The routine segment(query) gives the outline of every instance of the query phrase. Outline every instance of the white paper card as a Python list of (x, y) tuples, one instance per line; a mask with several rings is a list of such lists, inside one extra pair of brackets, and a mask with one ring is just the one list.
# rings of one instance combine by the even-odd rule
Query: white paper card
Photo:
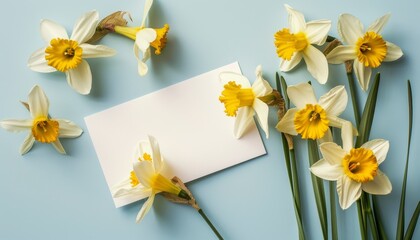
[[(134, 147), (141, 140), (146, 140), (148, 135), (152, 135), (158, 140), (169, 178), (176, 175), (185, 182), (191, 181), (267, 153), (254, 122), (241, 139), (236, 139), (233, 134), (234, 118), (225, 116), (224, 106), (218, 99), (223, 87), (219, 80), (219, 73), (227, 71), (241, 73), (239, 64), (236, 62), (160, 90), (86, 117), (85, 121), (109, 188), (123, 180), (128, 178), (132, 167)], [(140, 199), (128, 197), (124, 198), (114, 198), (115, 207), (123, 206)]]

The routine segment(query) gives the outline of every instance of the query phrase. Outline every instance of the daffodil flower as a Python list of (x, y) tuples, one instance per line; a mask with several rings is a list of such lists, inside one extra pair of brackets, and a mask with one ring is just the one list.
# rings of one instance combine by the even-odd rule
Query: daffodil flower
[[(162, 50), (166, 45), (167, 39), (166, 35), (169, 30), (169, 25), (165, 24), (161, 29), (146, 28), (145, 26), (148, 13), (153, 3), (153, 0), (146, 0), (144, 10), (141, 26), (137, 27), (115, 26), (114, 31), (135, 41), (134, 48), (134, 53), (138, 61), (138, 72), (140, 76), (146, 75), (148, 71), (148, 67), (145, 62), (151, 57), (150, 46), (152, 46), (155, 50), (155, 55), (160, 55)], [(140, 59), (140, 53), (141, 52), (142, 56)]]
[(272, 93), (273, 90), (268, 82), (262, 78), (262, 66), (258, 66), (256, 70), (256, 80), (252, 86), (247, 78), (240, 74), (229, 72), (220, 73), (220, 78), (224, 88), (219, 98), (220, 102), (224, 103), (226, 116), (236, 116), (234, 127), (234, 135), (236, 138), (240, 138), (252, 122), (254, 114), (256, 113), (261, 127), (266, 134), (267, 139), (269, 137), (268, 124), (268, 114), (269, 108), (267, 104), (263, 102), (260, 98), (264, 97)]
[(377, 68), (384, 62), (394, 61), (400, 58), (403, 54), (402, 50), (394, 44), (384, 40), (381, 34), (383, 28), (389, 19), (391, 14), (386, 14), (378, 19), (372, 24), (369, 27), (365, 33), (363, 30), (363, 26), (359, 19), (349, 14), (343, 14), (339, 17), (338, 26), (338, 31), (341, 38), (347, 45), (338, 46), (327, 55), (328, 62), (334, 64), (339, 64), (349, 60), (354, 60), (353, 69), (354, 67), (355, 74), (362, 89), (366, 91), (368, 88), (372, 72), (372, 68)]
[(149, 136), (147, 142), (139, 142), (135, 149), (133, 169), (130, 174), (130, 177), (123, 181), (113, 186), (113, 197), (135, 197), (142, 198), (149, 197), (143, 205), (136, 218), (136, 222), (139, 223), (149, 211), (152, 205), (156, 194), (160, 192), (166, 192), (186, 199), (190, 199), (188, 194), (178, 186), (171, 182), (168, 178), (163, 175), (164, 165), (163, 158), (161, 155), (158, 143), (154, 137)]
[(284, 72), (292, 70), (303, 58), (306, 62), (307, 68), (310, 73), (319, 83), (324, 84), (327, 82), (328, 76), (328, 63), (323, 53), (313, 46), (313, 44), (320, 46), (324, 44), (331, 26), (331, 20), (319, 20), (306, 22), (303, 14), (295, 10), (288, 5), (285, 5), (288, 13), (289, 28), (285, 28), (275, 33), (275, 44), (278, 56), (283, 59), (280, 65), (280, 70)]
[(390, 193), (392, 189), (392, 185), (388, 178), (383, 172), (379, 170), (379, 165), (385, 160), (389, 147), (389, 142), (382, 139), (375, 139), (364, 144), (359, 148), (353, 148), (351, 144), (343, 144), (344, 149), (332, 142), (328, 142), (320, 144), (320, 148), (323, 158), (311, 166), (310, 170), (315, 175), (323, 179), (331, 181), (337, 181), (337, 191), (339, 198), (339, 203), (342, 209), (348, 209), (361, 195), (362, 190), (370, 194), (383, 195)]
[[(290, 100), (296, 107), (288, 110), (285, 115), (275, 127), (280, 131), (292, 135), (301, 135), (303, 139), (316, 139), (322, 142), (329, 141), (331, 140), (331, 134), (329, 126), (341, 128), (346, 121), (338, 117), (345, 109), (347, 104), (348, 98), (347, 93), (344, 86), (337, 86), (324, 95), (317, 101), (313, 88), (309, 83), (300, 83), (302, 84), (287, 87), (287, 93)], [(342, 137), (349, 137), (343, 135), (348, 134), (343, 132), (342, 131)], [(353, 133), (348, 133), (351, 137)]]
[(22, 155), (28, 152), (32, 147), (35, 141), (35, 140), (42, 143), (49, 143), (53, 145), (58, 152), (65, 155), (65, 151), (59, 139), (60, 138), (74, 138), (80, 136), (84, 131), (74, 123), (68, 120), (51, 118), (48, 113), (49, 107), (49, 100), (43, 91), (39, 86), (35, 85), (30, 92), (28, 98), (28, 102), (29, 109), (32, 119), (22, 120), (6, 120), (0, 121), (0, 126), (8, 131), (19, 132), (29, 130), (29, 133), (20, 149)]
[(71, 37), (69, 38), (65, 28), (50, 20), (41, 20), (41, 34), (48, 47), (39, 49), (31, 55), (28, 61), (29, 68), (34, 71), (46, 73), (58, 71), (65, 73), (69, 85), (80, 94), (89, 94), (92, 86), (92, 76), (90, 67), (85, 58), (90, 58), (107, 57), (115, 55), (115, 50), (102, 45), (93, 45), (86, 43), (92, 36), (95, 32), (96, 27), (98, 23), (98, 11), (92, 11), (83, 15), (75, 24)]

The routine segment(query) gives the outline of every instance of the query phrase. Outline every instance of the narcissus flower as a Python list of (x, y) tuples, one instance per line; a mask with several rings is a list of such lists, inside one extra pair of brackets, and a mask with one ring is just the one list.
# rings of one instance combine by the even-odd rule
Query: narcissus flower
[(320, 144), (320, 150), (322, 154), (323, 158), (311, 166), (310, 170), (315, 175), (326, 180), (333, 181), (337, 181), (337, 191), (341, 208), (346, 209), (350, 207), (361, 195), (362, 190), (370, 194), (383, 195), (390, 193), (392, 189), (392, 185), (388, 178), (383, 172), (379, 170), (379, 165), (385, 160), (389, 147), (389, 142), (381, 139), (375, 139), (364, 144), (359, 148), (353, 148), (351, 144), (344, 144), (344, 149), (332, 142), (328, 142)]
[(288, 110), (285, 115), (275, 127), (280, 131), (292, 135), (301, 135), (303, 139), (318, 139), (325, 142), (331, 138), (330, 134), (329, 126), (341, 128), (346, 121), (338, 117), (346, 108), (348, 97), (344, 86), (337, 86), (324, 95), (317, 102), (314, 91), (311, 85), (307, 83), (301, 83), (301, 84), (287, 87), (287, 93), (290, 100), (296, 107)]
[(247, 78), (241, 74), (226, 72), (220, 74), (220, 78), (224, 88), (219, 99), (225, 106), (225, 112), (227, 116), (236, 117), (234, 127), (234, 133), (235, 137), (240, 138), (252, 122), (254, 114), (256, 113), (261, 127), (266, 134), (267, 139), (269, 137), (268, 126), (268, 114), (269, 106), (260, 99), (272, 93), (273, 90), (268, 82), (262, 78), (262, 67), (258, 66), (256, 70), (256, 80), (252, 86)]
[(319, 45), (319, 46), (324, 44), (331, 26), (331, 20), (319, 20), (306, 22), (303, 14), (295, 10), (288, 5), (285, 5), (289, 16), (289, 28), (285, 28), (275, 33), (275, 44), (278, 56), (283, 59), (280, 65), (280, 70), (286, 72), (291, 70), (303, 59), (305, 60), (308, 70), (311, 74), (319, 83), (324, 84), (327, 82), (328, 76), (328, 64), (324, 54), (311, 44)]
[(17, 132), (28, 130), (30, 131), (20, 149), (22, 155), (28, 152), (32, 147), (35, 141), (35, 140), (42, 143), (51, 143), (59, 153), (65, 154), (65, 151), (59, 139), (60, 138), (74, 138), (80, 136), (84, 131), (74, 123), (68, 120), (51, 118), (48, 113), (49, 105), (49, 100), (41, 88), (36, 85), (31, 90), (28, 97), (28, 103), (29, 109), (32, 119), (24, 120), (6, 120), (0, 121), (0, 126), (8, 131)]
[(73, 32), (70, 38), (69, 38), (65, 28), (50, 20), (41, 20), (41, 33), (42, 37), (47, 44), (47, 47), (39, 49), (31, 55), (28, 61), (28, 65), (31, 70), (44, 73), (60, 71), (65, 73), (69, 85), (80, 94), (89, 94), (91, 89), (92, 81), (92, 77), (90, 67), (85, 58), (90, 58), (107, 57), (115, 55), (115, 50), (102, 45), (93, 45), (86, 43), (92, 36), (95, 32), (96, 27), (98, 23), (98, 11), (92, 11), (85, 14), (78, 20), (74, 26)]
[[(134, 48), (134, 52), (136, 57), (138, 61), (138, 72), (140, 76), (146, 75), (148, 71), (148, 67), (145, 62), (151, 57), (150, 46), (154, 48), (156, 55), (160, 55), (163, 49), (166, 45), (167, 39), (166, 35), (169, 30), (169, 25), (165, 24), (161, 29), (146, 28), (145, 26), (148, 13), (153, 3), (153, 0), (146, 0), (144, 10), (143, 17), (141, 25), (137, 27), (115, 26), (114, 31), (135, 41)], [(142, 57), (140, 57), (140, 52), (142, 53)]]
[(141, 221), (150, 209), (152, 205), (156, 194), (160, 192), (164, 192), (176, 195), (182, 198), (190, 199), (189, 195), (183, 190), (166, 177), (163, 175), (164, 165), (163, 158), (161, 155), (158, 143), (154, 137), (149, 136), (148, 141), (140, 142), (136, 147), (133, 162), (133, 170), (130, 174), (130, 177), (114, 186), (113, 187), (113, 197), (119, 197), (128, 196), (141, 198), (148, 197), (147, 201), (144, 204), (138, 214), (136, 220), (137, 223)]
[(349, 14), (343, 14), (339, 17), (338, 26), (338, 31), (342, 39), (347, 45), (338, 46), (327, 55), (328, 63), (337, 64), (350, 60), (354, 60), (353, 67), (357, 78), (362, 89), (366, 91), (368, 88), (372, 71), (372, 68), (378, 68), (383, 62), (394, 61), (400, 58), (403, 54), (402, 50), (394, 44), (384, 40), (381, 34), (383, 28), (389, 19), (391, 14), (386, 14), (378, 19), (364, 32), (362, 23), (355, 17)]

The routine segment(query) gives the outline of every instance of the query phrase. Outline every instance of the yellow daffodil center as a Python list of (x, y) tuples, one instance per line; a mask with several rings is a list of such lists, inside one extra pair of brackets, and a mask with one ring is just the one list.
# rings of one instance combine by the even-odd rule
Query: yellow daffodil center
[(275, 36), (275, 45), (277, 49), (277, 52), (278, 56), (286, 60), (291, 60), (291, 58), (295, 52), (299, 52), (305, 50), (308, 45), (310, 44), (305, 33), (301, 32), (295, 34), (291, 33), (289, 29), (285, 28), (275, 33), (274, 38)]
[(137, 32), (144, 28), (145, 27), (131, 27), (115, 26), (114, 29), (115, 32), (129, 38), (133, 40), (136, 40), (136, 36)]
[(49, 66), (53, 67), (59, 71), (66, 72), (67, 70), (76, 68), (82, 61), (82, 55), (83, 49), (79, 45), (77, 41), (65, 39), (55, 38), (50, 41), (50, 46), (47, 47), (45, 51), (45, 58)]
[(169, 30), (169, 25), (165, 23), (164, 27), (163, 27), (159, 29), (153, 29), (156, 31), (157, 35), (156, 39), (150, 44), (154, 49), (155, 47), (155, 53), (156, 55), (160, 55), (163, 48), (166, 46), (167, 38), (166, 36)]
[(366, 32), (364, 36), (358, 39), (356, 43), (356, 51), (359, 62), (363, 63), (365, 67), (369, 67), (374, 68), (379, 67), (386, 56), (387, 52), (387, 48), (386, 43), (383, 39), (382, 36), (374, 32)]
[[(138, 185), (139, 183), (139, 181), (134, 171), (131, 171), (130, 174), (130, 182), (132, 187), (134, 187)], [(144, 153), (141, 158), (140, 156), (138, 159), (140, 161), (152, 161), (151, 155), (147, 153)]]
[(49, 143), (54, 142), (57, 140), (59, 133), (59, 125), (58, 121), (51, 120), (46, 117), (38, 117), (33, 121), (32, 130), (31, 128), (32, 134), (36, 140), (43, 143)]
[(150, 180), (151, 188), (155, 191), (159, 191), (171, 193), (177, 195), (181, 192), (181, 188), (176, 185), (171, 181), (165, 177), (160, 174), (155, 174)]
[(355, 181), (360, 183), (364, 183), (370, 181), (372, 181), (377, 174), (378, 167), (378, 163), (376, 158), (372, 150), (368, 149), (360, 148), (355, 149), (351, 149), (349, 154), (348, 154), (343, 158), (342, 163), (344, 169), (344, 173), (350, 178)]
[(325, 110), (321, 106), (317, 105), (307, 104), (306, 107), (298, 111), (295, 115), (294, 120), (295, 130), (301, 135), (303, 139), (319, 139), (324, 136), (328, 129), (329, 120), (327, 118)]
[(253, 92), (252, 88), (241, 88), (241, 84), (236, 84), (233, 80), (224, 85), (224, 89), (221, 96), (219, 98), (220, 102), (224, 103), (225, 107), (225, 113), (229, 116), (236, 116), (237, 110), (241, 107), (248, 106), (252, 106), (255, 98), (254, 92)]

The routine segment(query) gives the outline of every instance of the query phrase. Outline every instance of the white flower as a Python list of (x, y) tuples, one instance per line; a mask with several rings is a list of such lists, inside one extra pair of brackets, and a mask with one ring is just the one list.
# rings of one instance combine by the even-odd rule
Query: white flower
[(381, 139), (375, 139), (364, 144), (359, 148), (352, 148), (352, 144), (344, 144), (344, 149), (332, 142), (321, 143), (320, 148), (323, 158), (311, 166), (311, 170), (314, 175), (329, 181), (337, 181), (337, 191), (341, 208), (346, 209), (350, 207), (361, 195), (362, 190), (371, 194), (384, 195), (391, 192), (392, 186), (388, 178), (383, 172), (379, 170), (379, 165), (385, 160), (389, 147), (389, 142)]
[(177, 195), (184, 198), (189, 198), (187, 193), (164, 176), (162, 174), (164, 167), (163, 157), (161, 155), (158, 143), (154, 137), (149, 136), (147, 142), (139, 142), (136, 147), (133, 162), (133, 170), (131, 173), (129, 178), (115, 185), (112, 189), (113, 193), (113, 197), (122, 197), (127, 196), (140, 198), (149, 197), (143, 205), (137, 216), (136, 221), (137, 223), (141, 221), (148, 212), (153, 204), (154, 199), (156, 194), (160, 192), (166, 192)]
[(288, 5), (285, 5), (289, 15), (289, 28), (284, 28), (275, 34), (275, 45), (277, 49), (277, 55), (283, 59), (280, 65), (280, 70), (286, 72), (291, 70), (303, 59), (305, 60), (308, 70), (311, 74), (319, 83), (324, 84), (327, 82), (328, 76), (328, 64), (324, 54), (311, 44), (319, 45), (319, 46), (324, 44), (331, 26), (331, 20), (317, 20), (306, 23), (303, 14), (295, 10)]
[(32, 147), (35, 141), (35, 140), (44, 143), (51, 143), (59, 153), (65, 154), (65, 150), (61, 144), (59, 138), (74, 138), (80, 136), (84, 131), (74, 123), (68, 120), (51, 118), (48, 113), (49, 105), (49, 100), (43, 91), (39, 86), (35, 85), (30, 92), (28, 98), (28, 103), (29, 109), (32, 119), (24, 120), (6, 120), (0, 121), (0, 126), (8, 131), (17, 132), (28, 130), (30, 131), (20, 149), (22, 155), (28, 152)]
[[(330, 141), (331, 137), (329, 126), (341, 128), (344, 124), (349, 122), (337, 117), (345, 110), (348, 99), (347, 93), (344, 86), (337, 86), (324, 95), (317, 102), (314, 91), (311, 85), (307, 83), (301, 83), (301, 84), (287, 87), (287, 93), (290, 100), (296, 107), (288, 110), (285, 115), (275, 127), (280, 131), (292, 135), (296, 135), (301, 134), (303, 139), (318, 139), (322, 141)], [(352, 137), (352, 133), (342, 132), (342, 135), (348, 134)], [(345, 138), (349, 136), (341, 136)]]
[(338, 26), (338, 31), (343, 41), (349, 45), (338, 46), (327, 55), (328, 62), (334, 64), (342, 63), (348, 60), (354, 60), (353, 67), (357, 78), (362, 89), (366, 91), (368, 88), (372, 71), (372, 68), (376, 68), (380, 66), (382, 62), (394, 61), (400, 58), (403, 54), (402, 50), (394, 44), (386, 41), (380, 35), (384, 26), (390, 18), (390, 14), (387, 14), (378, 19), (364, 32), (362, 23), (355, 17), (349, 14), (343, 14), (339, 17)]
[[(150, 28), (146, 28), (146, 20), (150, 9), (153, 3), (153, 0), (146, 0), (145, 3), (143, 17), (141, 25), (139, 27), (135, 27), (115, 26), (114, 30), (117, 33), (125, 36), (135, 41), (134, 48), (134, 53), (138, 61), (138, 72), (140, 76), (145, 76), (148, 71), (148, 67), (145, 63), (151, 58), (151, 53), (150, 46), (155, 47), (155, 54), (160, 55), (162, 50), (166, 45), (167, 40), (166, 35), (169, 30), (169, 25), (165, 24), (162, 28), (158, 29)], [(140, 59), (140, 51), (142, 56)]]
[(269, 137), (268, 126), (268, 115), (269, 107), (259, 98), (271, 94), (273, 90), (268, 82), (262, 78), (262, 66), (258, 66), (256, 70), (256, 80), (251, 87), (249, 80), (244, 76), (240, 74), (229, 72), (221, 73), (219, 76), (224, 87), (222, 94), (219, 99), (225, 106), (225, 113), (229, 116), (236, 116), (234, 127), (234, 134), (236, 138), (240, 138), (247, 129), (253, 120), (254, 113), (256, 113), (261, 127), (266, 134), (267, 139)]
[(71, 37), (69, 38), (65, 28), (50, 20), (41, 20), (41, 34), (48, 47), (39, 49), (31, 55), (28, 61), (29, 68), (34, 71), (47, 73), (51, 72), (60, 71), (65, 73), (69, 85), (80, 94), (89, 94), (92, 86), (92, 77), (90, 67), (85, 58), (109, 57), (115, 55), (115, 50), (102, 45), (93, 45), (86, 43), (92, 36), (95, 32), (98, 21), (98, 11), (92, 11), (83, 15), (75, 24), (73, 30)]

